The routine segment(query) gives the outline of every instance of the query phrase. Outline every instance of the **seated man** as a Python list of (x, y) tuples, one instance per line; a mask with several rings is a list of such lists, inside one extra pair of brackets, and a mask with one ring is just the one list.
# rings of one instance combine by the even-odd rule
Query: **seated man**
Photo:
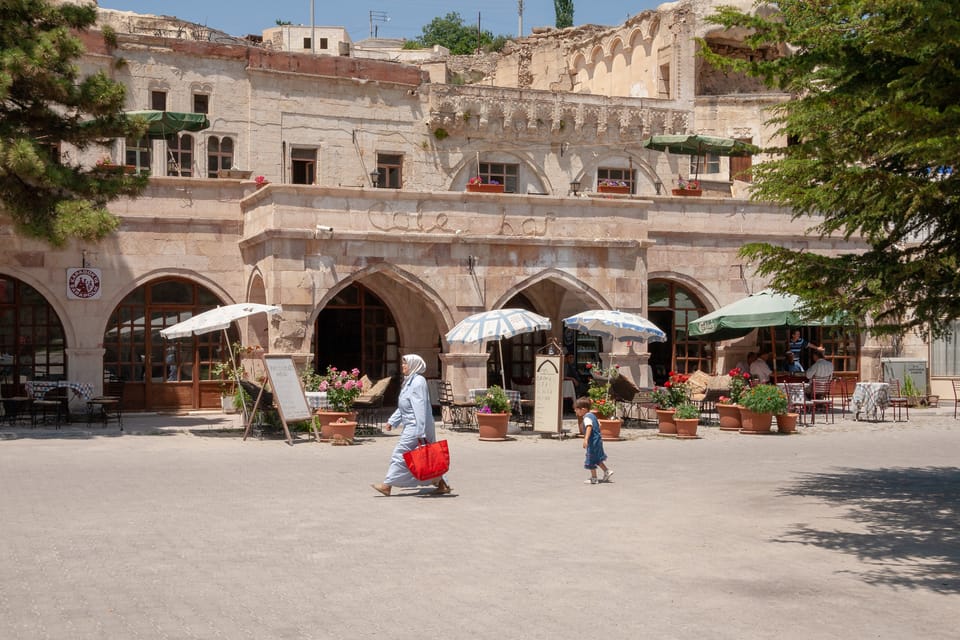
[(806, 376), (810, 381), (814, 378), (824, 378), (828, 379), (832, 378), (834, 371), (833, 363), (826, 359), (824, 351), (816, 349), (812, 351), (812, 363), (806, 371)]
[(795, 357), (792, 351), (787, 351), (783, 365), (783, 369), (785, 373), (791, 374), (804, 373), (804, 368)]
[(750, 366), (750, 371), (751, 377), (757, 379), (759, 383), (764, 384), (768, 383), (772, 374), (772, 370), (768, 362), (772, 359), (772, 352), (766, 352), (757, 357)]
[(569, 353), (565, 355), (564, 375), (564, 379), (571, 380), (574, 386), (576, 397), (580, 397), (586, 395), (587, 385), (583, 382), (576, 365), (573, 353)]

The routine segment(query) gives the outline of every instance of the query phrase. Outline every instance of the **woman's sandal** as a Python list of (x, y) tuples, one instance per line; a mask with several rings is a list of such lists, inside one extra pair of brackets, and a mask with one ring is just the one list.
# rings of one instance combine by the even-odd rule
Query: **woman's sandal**
[(383, 495), (389, 497), (391, 494), (391, 488), (393, 487), (383, 484), (379, 483), (375, 483), (370, 485), (370, 486)]
[(441, 480), (437, 486), (437, 487), (433, 492), (433, 494), (438, 495), (443, 495), (451, 493), (452, 489), (445, 481)]

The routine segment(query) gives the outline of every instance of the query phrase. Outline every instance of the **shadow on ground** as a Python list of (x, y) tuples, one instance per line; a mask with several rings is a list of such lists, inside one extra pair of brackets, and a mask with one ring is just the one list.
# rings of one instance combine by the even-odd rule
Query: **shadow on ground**
[(925, 468), (845, 469), (839, 472), (804, 474), (798, 483), (781, 490), (782, 495), (817, 498), (849, 510), (844, 518), (860, 525), (861, 532), (821, 530), (802, 525), (788, 532), (779, 541), (811, 545), (855, 555), (869, 566), (861, 575), (867, 583), (933, 591), (948, 594), (960, 592), (960, 467), (929, 467)]

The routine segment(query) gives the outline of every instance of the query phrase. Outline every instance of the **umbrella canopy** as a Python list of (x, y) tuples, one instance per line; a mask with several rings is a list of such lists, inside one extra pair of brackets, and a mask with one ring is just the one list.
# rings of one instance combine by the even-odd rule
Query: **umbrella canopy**
[(757, 328), (793, 325), (812, 325), (829, 324), (820, 319), (811, 319), (805, 315), (797, 297), (791, 294), (783, 294), (766, 289), (757, 293), (718, 309), (688, 324), (689, 336), (714, 340), (722, 340), (741, 337)]
[(275, 314), (281, 312), (281, 307), (252, 303), (239, 303), (216, 308), (199, 314), (179, 323), (160, 331), (162, 337), (168, 339), (180, 338), (203, 334), (219, 330), (226, 330), (234, 321), (260, 313)]
[(500, 351), (501, 372), (503, 387), (506, 388), (505, 372), (503, 370), (502, 346), (499, 341), (504, 338), (508, 338), (525, 333), (541, 330), (549, 330), (552, 325), (548, 318), (523, 309), (511, 309), (507, 308), (482, 312), (469, 316), (458, 323), (445, 336), (447, 341), (451, 343), (480, 343), (494, 339), (498, 340), (498, 347)]
[(564, 324), (569, 328), (592, 335), (608, 337), (621, 342), (661, 342), (666, 341), (666, 334), (649, 320), (637, 314), (622, 312), (618, 310), (591, 310), (563, 319)]
[(699, 177), (699, 161), (700, 157), (706, 154), (737, 157), (753, 155), (760, 152), (760, 148), (754, 145), (734, 139), (696, 134), (682, 134), (680, 135), (657, 135), (649, 138), (642, 143), (643, 147), (659, 151), (696, 156), (697, 160), (695, 176)]
[(163, 138), (171, 134), (183, 131), (195, 132), (209, 128), (210, 124), (205, 114), (200, 113), (178, 112), (151, 110), (141, 110), (125, 112), (126, 117), (130, 119), (136, 118), (146, 121), (148, 126), (146, 136), (152, 139)]

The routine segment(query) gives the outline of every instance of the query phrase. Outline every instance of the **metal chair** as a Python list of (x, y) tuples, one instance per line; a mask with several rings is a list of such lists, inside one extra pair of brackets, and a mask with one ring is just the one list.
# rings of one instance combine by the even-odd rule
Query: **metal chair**
[(833, 407), (833, 401), (831, 397), (831, 378), (815, 378), (810, 381), (810, 397), (805, 403), (805, 408), (811, 415), (811, 424), (815, 424), (817, 412), (822, 410), (825, 418), (829, 414), (831, 422), (834, 422)]
[(32, 404), (33, 416), (32, 420), (34, 425), (37, 423), (38, 417), (43, 423), (47, 423), (52, 412), (55, 426), (59, 429), (63, 420), (69, 423), (69, 406), (68, 389), (65, 387), (56, 387), (48, 390), (41, 399), (35, 399)]
[(960, 380), (953, 379), (952, 383), (954, 396), (955, 405), (954, 410), (954, 417), (956, 420), (957, 416), (958, 407), (960, 407)]
[[(245, 410), (245, 415), (252, 416), (250, 424), (256, 437), (262, 440), (266, 432), (280, 431), (282, 424), (278, 409), (274, 406), (274, 394), (255, 384), (246, 380), (240, 380), (239, 384), (243, 392), (241, 396)], [(257, 411), (253, 414), (255, 406)]]
[(890, 393), (888, 401), (888, 405), (894, 417), (894, 421), (901, 421), (905, 409), (906, 413), (906, 421), (909, 421), (909, 399), (903, 395), (899, 378), (888, 382), (890, 389)]
[(92, 398), (87, 401), (87, 421), (89, 425), (95, 416), (99, 417), (105, 428), (110, 419), (114, 419), (118, 422), (119, 430), (123, 432), (122, 413), (123, 398), (126, 386), (124, 382), (104, 382), (104, 395)]
[(778, 384), (784, 391), (787, 398), (787, 411), (790, 413), (798, 413), (800, 416), (800, 424), (806, 424), (807, 400), (805, 393), (805, 384), (801, 382), (787, 382)]
[(441, 381), (439, 386), (440, 396), (439, 402), (441, 407), (441, 413), (446, 427), (456, 430), (473, 430), (475, 426), (474, 414), (475, 405), (471, 402), (456, 400), (452, 390), (452, 385), (447, 381)]
[(377, 381), (363, 394), (354, 401), (353, 407), (357, 412), (357, 423), (356, 434), (361, 435), (374, 435), (379, 433), (380, 414), (382, 409), (386, 391), (392, 379), (388, 376)]

